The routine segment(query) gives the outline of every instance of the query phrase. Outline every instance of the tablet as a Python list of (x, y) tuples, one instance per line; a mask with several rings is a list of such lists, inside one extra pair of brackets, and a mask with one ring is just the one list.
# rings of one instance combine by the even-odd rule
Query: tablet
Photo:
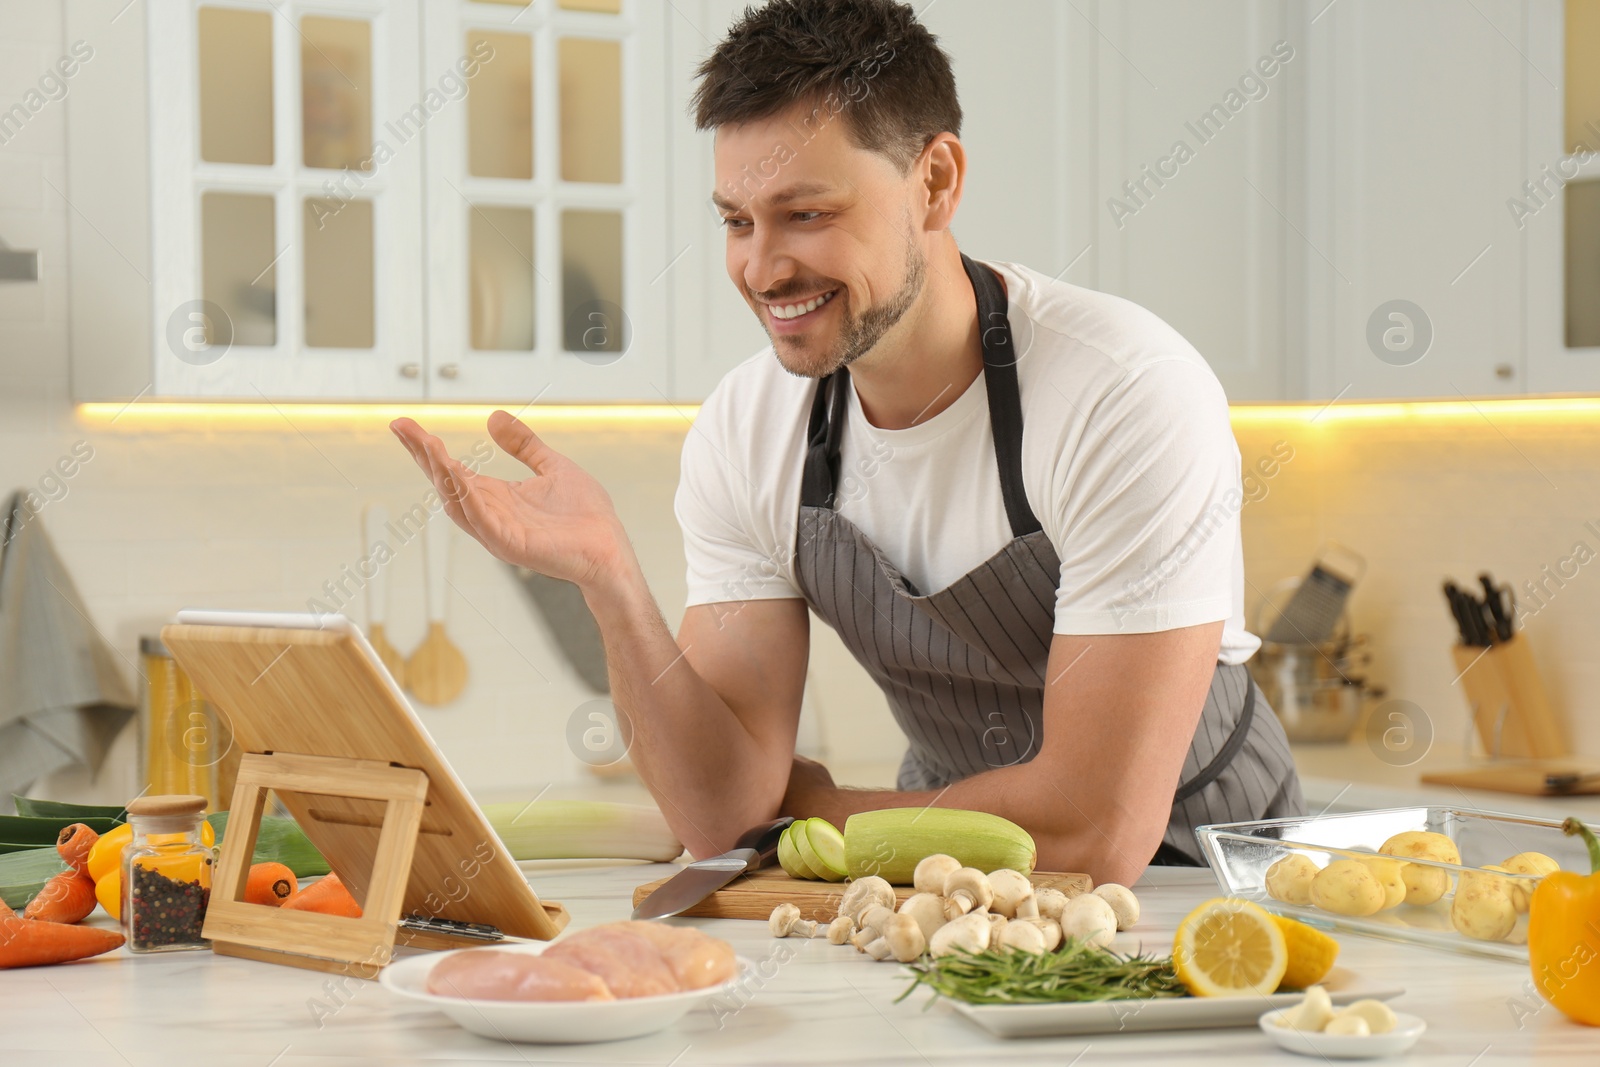
[[(541, 901), (359, 629), (342, 615), (184, 610), (161, 631), (162, 640), (193, 683), (226, 722), (241, 753), (283, 753), (370, 761), (421, 770), (428, 778), (427, 795), (401, 911), (402, 925), (430, 929), (457, 924), (482, 936), (485, 925), (505, 936), (549, 940), (565, 926), (569, 915), (560, 904)], [(364, 899), (386, 807), (382, 800), (274, 791), (358, 900)], [(413, 943), (401, 929), (400, 943)]]

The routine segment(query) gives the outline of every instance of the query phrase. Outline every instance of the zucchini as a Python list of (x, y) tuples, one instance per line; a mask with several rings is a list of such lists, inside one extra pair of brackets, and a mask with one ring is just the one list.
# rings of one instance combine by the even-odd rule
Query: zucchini
[(1006, 867), (1029, 875), (1037, 859), (1033, 838), (1021, 827), (1001, 817), (985, 812), (933, 807), (904, 807), (857, 813), (848, 818), (844, 828), (845, 860), (850, 878), (878, 875), (895, 885), (911, 885), (916, 865), (926, 856), (943, 853), (954, 857), (963, 865), (989, 872)]

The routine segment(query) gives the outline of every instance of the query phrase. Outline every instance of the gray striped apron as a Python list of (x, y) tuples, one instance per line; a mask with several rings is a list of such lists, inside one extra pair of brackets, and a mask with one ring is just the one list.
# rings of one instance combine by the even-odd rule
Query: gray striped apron
[[(991, 269), (961, 255), (977, 298), (990, 419), (1003, 497), (1013, 539), (995, 555), (942, 590), (923, 596), (864, 533), (835, 510), (841, 438), (847, 417), (848, 371), (837, 371), (819, 382), (810, 414), (794, 563), (798, 584), (810, 607), (830, 626), (879, 685), (910, 745), (897, 775), (900, 790), (933, 790), (986, 770), (1026, 762), (1037, 753), (1041, 739), (1044, 676), (1052, 635), (1060, 568), (1058, 556), (1026, 500), (1021, 470), (1022, 417), (1005, 291)], [(1218, 664), (1173, 800), (1171, 818), (1153, 863), (1199, 865), (1205, 863), (1193, 830), (1200, 824), (1304, 814), (1304, 804), (1285, 734), (1244, 666)]]

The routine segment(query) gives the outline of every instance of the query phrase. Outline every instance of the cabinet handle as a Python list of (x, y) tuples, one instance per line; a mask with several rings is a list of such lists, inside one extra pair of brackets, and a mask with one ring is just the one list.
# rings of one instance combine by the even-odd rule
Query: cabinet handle
[(401, 364), (398, 371), (403, 378), (414, 379), (418, 377), (420, 373), (420, 365), (414, 362)]
[(1500, 363), (1494, 366), (1494, 372), (1498, 378), (1503, 380), (1512, 378), (1515, 372), (1513, 365), (1506, 363)]
[(454, 363), (448, 363), (440, 366), (438, 372), (439, 376), (446, 379), (456, 379), (459, 375), (459, 366)]

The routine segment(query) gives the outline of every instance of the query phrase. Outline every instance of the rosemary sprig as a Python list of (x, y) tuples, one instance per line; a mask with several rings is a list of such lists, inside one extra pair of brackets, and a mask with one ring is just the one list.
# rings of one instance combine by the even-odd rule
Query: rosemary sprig
[(920, 985), (925, 985), (939, 995), (974, 1004), (1017, 1004), (1096, 1001), (1179, 997), (1190, 995), (1175, 974), (1170, 957), (1125, 956), (1068, 939), (1059, 951), (1037, 954), (1006, 948), (974, 953), (961, 951), (936, 959), (925, 957), (908, 965), (916, 977), (896, 1001), (904, 1000)]

